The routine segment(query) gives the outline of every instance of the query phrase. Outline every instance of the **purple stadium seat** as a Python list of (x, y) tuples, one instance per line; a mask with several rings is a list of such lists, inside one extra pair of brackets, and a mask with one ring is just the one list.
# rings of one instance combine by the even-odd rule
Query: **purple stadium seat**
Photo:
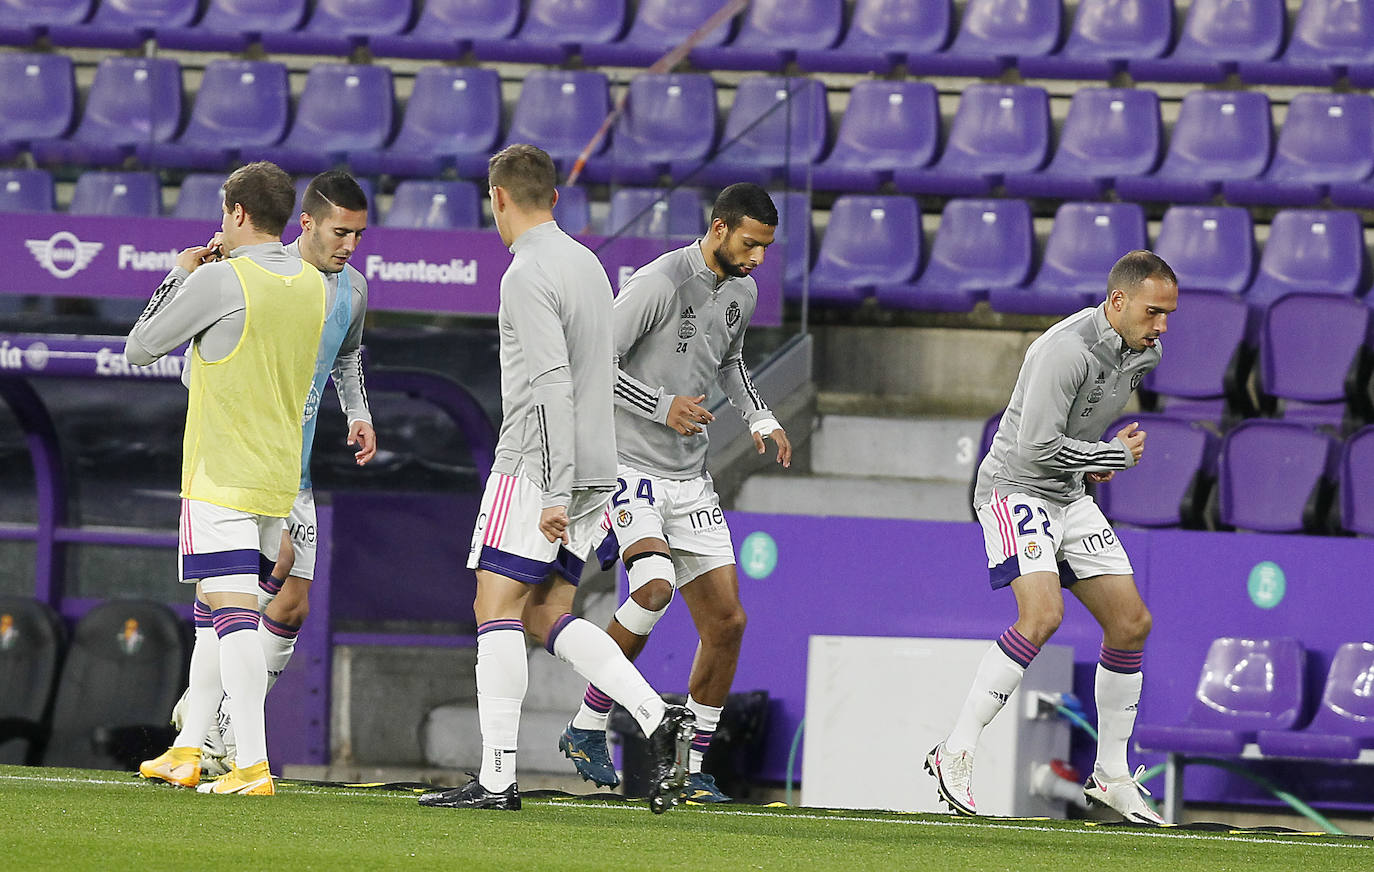
[(1147, 435), (1149, 473), (1128, 470), (1097, 486), (1096, 499), (1104, 514), (1113, 522), (1145, 527), (1201, 526), (1203, 505), (1208, 481), (1214, 470), (1217, 445), (1217, 437), (1204, 426), (1167, 415), (1137, 413), (1123, 416), (1106, 427), (1104, 438), (1111, 438), (1124, 426), (1136, 421)]
[(1164, 162), (1154, 175), (1118, 178), (1116, 191), (1123, 199), (1185, 202), (1204, 202), (1213, 198), (1224, 180), (1256, 178), (1269, 163), (1272, 141), (1272, 124), (1268, 96), (1262, 92), (1195, 91), (1186, 95), (1182, 102)]
[(1298, 85), (1328, 85), (1335, 82), (1347, 66), (1374, 65), (1374, 12), (1367, 3), (1344, 0), (1304, 0), (1294, 20), (1291, 35), (1283, 55), (1276, 61), (1239, 64), (1241, 79), (1251, 83)]
[(625, 110), (616, 121), (612, 134), (610, 148), (589, 160), (585, 168), (585, 176), (589, 181), (637, 184), (653, 184), (665, 175), (679, 176), (693, 169), (710, 154), (716, 139), (716, 91), (713, 79), (709, 75), (671, 73), (667, 74), (641, 73), (631, 81)]
[(931, 249), (928, 263), (914, 284), (880, 285), (875, 289), (878, 302), (885, 307), (931, 311), (970, 311), (979, 300), (986, 299), (991, 288), (1019, 287), (1029, 279), (1034, 253), (1034, 237), (1029, 206), (1025, 201), (1012, 199), (990, 200), (952, 199), (946, 203)]
[(1062, 314), (1099, 303), (1106, 297), (1108, 275), (1113, 265), (1127, 251), (1146, 248), (1145, 216), (1140, 206), (1128, 203), (1073, 203), (1063, 203), (1057, 210), (1053, 227), (1046, 242), (1043, 261), (1032, 283), (1026, 287), (992, 288), (988, 299), (994, 311), (1045, 314)]
[(163, 27), (186, 27), (195, 19), (199, 11), (198, 0), (101, 0), (93, 17), (87, 23), (71, 25), (55, 25), (47, 28), (47, 36), (55, 45), (125, 49), (136, 48), (153, 35), (155, 29)]
[(1153, 171), (1163, 150), (1159, 98), (1152, 90), (1083, 88), (1074, 93), (1054, 157), (1041, 173), (1007, 175), (1005, 182), (1007, 193), (1017, 196), (1051, 197), (1065, 199), (1090, 199), (1100, 197), (1116, 177), (1145, 175)]
[(81, 122), (69, 139), (42, 140), (32, 143), (31, 150), (39, 163), (109, 166), (118, 166), (131, 154), (138, 143), (164, 143), (174, 136), (180, 123), (182, 87), (180, 65), (172, 59), (109, 57), (100, 62), (87, 98)]
[(1158, 58), (1169, 48), (1173, 33), (1173, 0), (1080, 0), (1072, 29), (1061, 51), (1055, 55), (1022, 57), (1017, 65), (1021, 74), (1028, 77), (1107, 78), (1124, 70), (1128, 60)]
[(1358, 182), (1367, 179), (1374, 171), (1374, 97), (1364, 94), (1314, 93), (1299, 93), (1291, 99), (1272, 162), (1260, 178), (1225, 181), (1222, 187), (1227, 200), (1234, 203), (1294, 206), (1311, 206), (1320, 202), (1332, 182)]
[(783, 257), (783, 286), (785, 298), (790, 301), (800, 300), (802, 288), (815, 253), (813, 241), (812, 214), (810, 199), (807, 193), (796, 191), (781, 192), (774, 191), (769, 193), (779, 214), (779, 223), (775, 231), (774, 243), (769, 249), (768, 257)]
[[(582, 47), (582, 61), (591, 66), (649, 66), (660, 57), (683, 42), (723, 6), (726, 0), (640, 0), (636, 7), (634, 21), (624, 39), (619, 42), (607, 44), (589, 43)], [(699, 44), (703, 47), (714, 47), (729, 39), (731, 24), (727, 22), (712, 30)]]
[(1371, 333), (1371, 313), (1365, 303), (1354, 298), (1310, 293), (1289, 293), (1274, 301), (1265, 312), (1261, 330), (1259, 368), (1261, 393), (1281, 401), (1282, 418), (1340, 429), (1347, 416), (1347, 398), (1358, 403), (1367, 383)]
[(591, 233), (591, 220), (590, 207), (585, 188), (577, 186), (559, 186), (557, 190), (558, 198), (553, 210), (554, 217), (560, 228), (572, 235)]
[(223, 185), (227, 177), (225, 173), (189, 173), (182, 179), (176, 203), (169, 217), (206, 222), (218, 222), (223, 214)]
[(1036, 172), (1048, 159), (1051, 124), (1047, 91), (1040, 87), (1008, 85), (972, 84), (964, 90), (942, 155), (933, 167), (920, 169), (899, 169), (893, 174), (897, 189), (906, 192), (955, 196), (987, 196), (1004, 175)]
[(290, 132), (280, 145), (246, 149), (245, 157), (269, 160), (291, 173), (319, 173), (343, 161), (345, 154), (355, 151), (371, 151), (381, 148), (391, 137), (394, 99), (390, 67), (370, 65), (316, 64), (309, 71)]
[(75, 84), (72, 60), (64, 55), (7, 53), (0, 55), (0, 141), (23, 144), (36, 140), (62, 137), (71, 126), (75, 109)]
[(843, 191), (875, 191), (899, 169), (920, 169), (932, 162), (939, 144), (940, 117), (937, 93), (933, 85), (924, 82), (869, 80), (854, 85), (832, 151), (824, 161), (811, 167), (795, 166), (791, 172), (793, 185), (804, 186), (809, 169), (812, 185), (817, 189)]
[(262, 33), (263, 48), (270, 52), (347, 55), (355, 48), (375, 36), (394, 36), (405, 31), (413, 16), (413, 0), (316, 0), (307, 22), (301, 30)]
[(12, 213), (23, 212), (52, 212), (55, 206), (54, 185), (52, 177), (47, 171), (41, 170), (13, 169), (0, 169), (0, 212)]
[(468, 51), (474, 40), (501, 41), (511, 36), (519, 24), (522, 4), (501, 0), (424, 0), (419, 18), (410, 32), (398, 35), (377, 35), (369, 39), (369, 49), (378, 57), (409, 57), (427, 59), (456, 60)]
[(289, 107), (289, 88), (285, 65), (269, 62), (216, 59), (207, 64), (186, 129), (174, 143), (139, 145), (135, 151), (142, 162), (155, 167), (176, 167), (209, 170), (227, 167), (242, 149), (253, 149), (277, 144), (286, 131)]
[(1139, 81), (1219, 82), (1236, 69), (1238, 61), (1267, 61), (1276, 56), (1283, 41), (1286, 16), (1285, 0), (1192, 0), (1188, 8), (1188, 16), (1178, 43), (1168, 57), (1160, 59), (1139, 59), (1128, 62), (1128, 69), (1133, 78)]
[(848, 305), (860, 303), (876, 286), (906, 283), (915, 273), (920, 263), (923, 236), (916, 201), (908, 197), (844, 195), (835, 200), (815, 266), (810, 273), (810, 298), (813, 303)]
[(1186, 291), (1205, 291), (1239, 294), (1250, 285), (1255, 265), (1254, 229), (1250, 213), (1238, 207), (1172, 206), (1165, 212), (1153, 250), (1171, 266), (1179, 281), (1180, 289)]
[(671, 191), (649, 188), (620, 188), (612, 194), (605, 235), (663, 238), (699, 238), (704, 231), (706, 205), (700, 192), (694, 189), (680, 188)]
[(293, 31), (300, 27), (307, 13), (307, 0), (210, 0), (204, 15), (194, 27), (159, 27), (155, 36), (161, 47), (204, 51), (241, 51), (266, 33), (277, 33)]
[(1222, 442), (1219, 463), (1218, 499), (1219, 521), (1224, 527), (1271, 533), (1320, 532), (1324, 522), (1326, 494), (1336, 470), (1336, 442), (1329, 436), (1301, 423), (1263, 419), (1246, 419), (1228, 432)]
[(1342, 644), (1335, 654), (1325, 684), (1321, 703), (1311, 723), (1304, 729), (1296, 732), (1260, 731), (1257, 738), (1261, 753), (1267, 757), (1322, 758), (1333, 760), (1353, 760), (1359, 758), (1362, 750), (1374, 748), (1374, 695), (1369, 691), (1374, 683), (1374, 645), (1366, 641)]
[(530, 0), (521, 28), (512, 39), (475, 39), (472, 43), (473, 52), (478, 59), (488, 61), (558, 64), (580, 51), (581, 45), (611, 43), (625, 30), (627, 0)]
[(481, 226), (480, 196), (476, 184), (465, 181), (406, 180), (397, 185), (391, 207), (382, 223), (389, 227), (440, 229), (474, 229)]
[(1139, 749), (1197, 754), (1239, 755), (1247, 743), (1254, 741), (1259, 730), (1287, 730), (1296, 725), (1304, 705), (1306, 654), (1299, 641), (1292, 638), (1253, 639), (1222, 638), (1212, 641), (1201, 670), (1195, 696), (1181, 726), (1136, 725), (1134, 742)]
[(1155, 408), (1173, 418), (1220, 423), (1246, 411), (1244, 397), (1244, 365), (1247, 357), (1243, 346), (1249, 309), (1238, 297), (1228, 294), (1192, 290), (1185, 284), (1179, 295), (1179, 315), (1170, 318), (1163, 344), (1166, 350), (1159, 365), (1144, 378), (1141, 388), (1155, 395)]
[(764, 184), (781, 179), (789, 166), (814, 163), (825, 150), (828, 116), (825, 86), (817, 79), (796, 77), (748, 76), (739, 82), (716, 157), (695, 177), (704, 182), (725, 185), (742, 181), (751, 181)]
[(161, 212), (161, 187), (157, 175), (145, 172), (87, 172), (78, 177), (69, 209), (72, 214), (138, 217), (158, 217)]
[[(507, 143), (530, 143), (544, 149), (564, 171), (587, 145), (609, 112), (609, 94), (606, 76), (600, 72), (582, 71), (536, 70), (526, 75), (513, 115), (507, 137)], [(597, 149), (597, 154), (606, 147), (604, 138)]]
[(399, 131), (394, 141), (385, 149), (353, 151), (348, 156), (349, 165), (357, 172), (374, 175), (384, 173), (401, 177), (435, 177), (452, 165), (462, 177), (476, 178), (485, 176), (488, 159), (500, 141), (501, 99), (499, 74), (494, 69), (427, 65), (416, 74)]
[(1347, 438), (1342, 448), (1339, 471), (1340, 525), (1342, 529), (1361, 536), (1374, 536), (1374, 424), (1360, 429)]
[[(989, 76), (999, 74), (1012, 59), (1048, 55), (1059, 45), (1063, 12), (1061, 0), (968, 0), (956, 39), (945, 53), (946, 58), (953, 58), (963, 69), (951, 68), (943, 64), (929, 72)], [(914, 72), (928, 72), (920, 60), (909, 57), (908, 64)]]
[(693, 49), (690, 55), (693, 65), (706, 69), (736, 69), (778, 71), (802, 49), (819, 50), (828, 49), (838, 41), (843, 28), (844, 0), (753, 0), (748, 7), (736, 37), (728, 45)]
[(1254, 310), (1261, 309), (1282, 295), (1296, 290), (1350, 296), (1357, 295), (1366, 289), (1364, 237), (1359, 215), (1353, 212), (1334, 210), (1284, 210), (1275, 215), (1261, 256), (1258, 274), (1244, 297)]
[(86, 20), (90, 15), (95, 4), (93, 0), (0, 0), (0, 27), (16, 27), (62, 25), (76, 25)]
[(796, 59), (801, 69), (815, 72), (885, 73), (909, 55), (920, 56), (939, 53), (951, 37), (952, 0), (856, 0), (848, 29), (841, 43), (833, 48), (804, 48), (798, 51)]

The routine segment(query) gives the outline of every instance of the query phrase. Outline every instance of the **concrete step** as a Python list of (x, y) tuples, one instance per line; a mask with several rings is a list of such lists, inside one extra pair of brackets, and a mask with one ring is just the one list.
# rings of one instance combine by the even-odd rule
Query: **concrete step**
[(971, 516), (968, 499), (969, 480), (960, 481), (828, 475), (793, 475), (785, 474), (754, 475), (745, 481), (733, 507), (738, 510), (762, 513), (931, 520), (969, 520)]
[(824, 415), (812, 438), (811, 469), (815, 474), (846, 477), (918, 479), (968, 483), (975, 471), (984, 418), (927, 417), (888, 418), (845, 415)]

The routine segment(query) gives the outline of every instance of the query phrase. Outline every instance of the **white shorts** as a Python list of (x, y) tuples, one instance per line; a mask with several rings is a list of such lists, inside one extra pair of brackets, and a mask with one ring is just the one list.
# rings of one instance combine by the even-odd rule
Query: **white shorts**
[(1103, 575), (1134, 575), (1131, 563), (1114, 531), (1092, 498), (1086, 495), (1063, 507), (1038, 497), (1018, 493), (1002, 496), (994, 491), (992, 502), (978, 507), (977, 513), (984, 535), (991, 585), (995, 589), (1007, 586), (1015, 579), (1030, 572), (1053, 572), (1058, 574), (1064, 587), (1068, 587), (1078, 580)]
[(730, 533), (709, 473), (693, 479), (679, 480), (656, 477), (622, 464), (618, 469), (618, 484), (607, 510), (607, 527), (615, 536), (620, 550), (645, 538), (658, 538), (668, 543), (676, 575), (674, 587), (679, 588), (710, 570), (736, 563)]
[(179, 558), (179, 574), (184, 583), (200, 583), (204, 593), (258, 593), (260, 578), (270, 572), (274, 561), (267, 557), (269, 546), (274, 553), (279, 545), (283, 519), (240, 511), (197, 500), (181, 499)]
[[(284, 525), (289, 534), (293, 556), (293, 562), (289, 576), (305, 580), (313, 580), (318, 542), (318, 535), (315, 503), (312, 487), (300, 490)], [(275, 563), (279, 559), (280, 541), (265, 554)]]
[(574, 490), (567, 511), (570, 521), (568, 529), (569, 544), (550, 542), (539, 529), (543, 495), (538, 486), (524, 476), (493, 473), (487, 481), (476, 523), (467, 564), (468, 568), (488, 570), (519, 581), (535, 584), (544, 582), (550, 573), (557, 572), (574, 584), (578, 583), (586, 558), (605, 534), (601, 527), (609, 491)]

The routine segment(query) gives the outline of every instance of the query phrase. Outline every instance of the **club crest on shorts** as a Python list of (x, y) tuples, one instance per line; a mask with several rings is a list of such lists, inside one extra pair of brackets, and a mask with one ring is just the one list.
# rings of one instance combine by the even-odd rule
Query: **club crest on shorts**
[(733, 329), (739, 323), (741, 316), (741, 311), (737, 301), (732, 301), (727, 308), (725, 318), (727, 327)]
[(622, 528), (626, 527), (633, 521), (633, 514), (628, 510), (623, 508), (617, 511), (615, 521), (616, 521), (616, 525)]
[(1041, 556), (1042, 550), (1038, 543), (1034, 542), (1029, 542), (1024, 549), (1024, 554), (1027, 559), (1034, 560)]

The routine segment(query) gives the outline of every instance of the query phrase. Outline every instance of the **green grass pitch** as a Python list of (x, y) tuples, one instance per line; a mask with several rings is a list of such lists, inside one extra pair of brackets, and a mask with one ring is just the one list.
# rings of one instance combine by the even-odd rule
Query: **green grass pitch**
[(720, 870), (959, 872), (963, 870), (1078, 870), (1198, 872), (1293, 870), (1366, 872), (1374, 867), (1374, 842), (1326, 836), (1103, 827), (1076, 822), (987, 819), (756, 806), (684, 807), (654, 817), (643, 803), (528, 798), (521, 813), (421, 809), (411, 793), (284, 783), (275, 797), (213, 797), (142, 781), (124, 773), (0, 766), (0, 870), (242, 870), (263, 868), (339, 872), (388, 869), (507, 870)]

